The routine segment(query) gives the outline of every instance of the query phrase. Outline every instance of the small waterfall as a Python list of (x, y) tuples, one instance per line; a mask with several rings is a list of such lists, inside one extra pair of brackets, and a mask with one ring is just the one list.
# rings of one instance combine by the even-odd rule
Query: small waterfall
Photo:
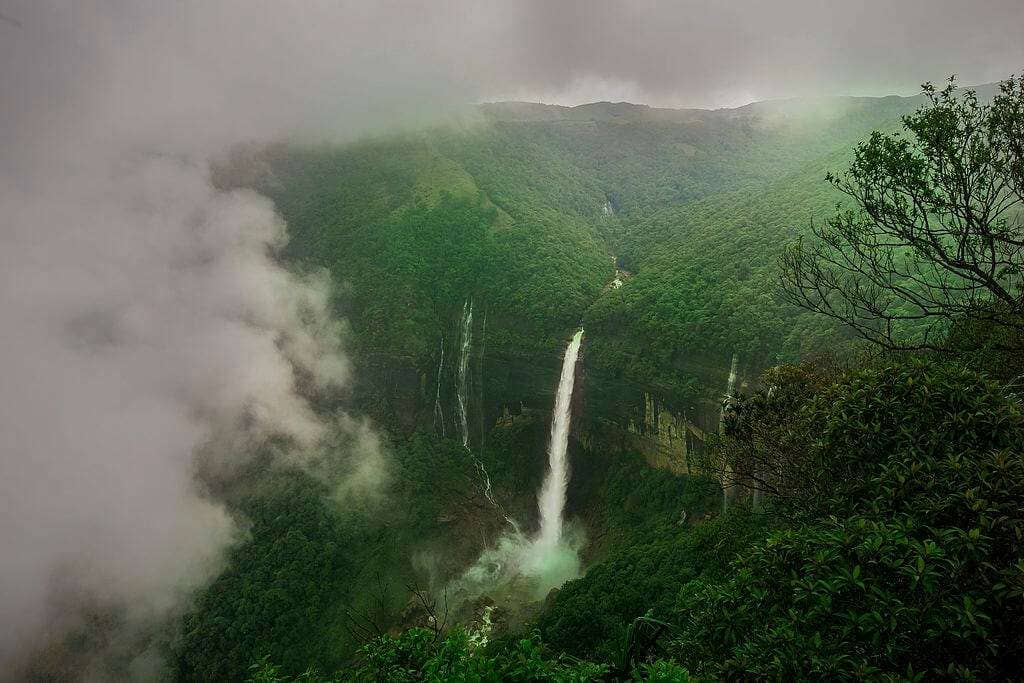
[(476, 456), (472, 456), (484, 485), (483, 493), (486, 499), (503, 517), (510, 526), (515, 534), (521, 534), (520, 528), (516, 521), (506, 512), (504, 508), (496, 499), (493, 494), (492, 487), (488, 472), (482, 462)]
[(473, 301), (468, 299), (464, 304), (461, 326), (461, 341), (457, 380), (457, 398), (458, 404), (463, 446), (469, 449), (467, 378), (472, 339)]
[(440, 360), (437, 375), (437, 379), (435, 403), (435, 413), (440, 423), (442, 437), (446, 436), (446, 431), (443, 410), (441, 404), (441, 384), (443, 375), (444, 363), (444, 338), (442, 334), (440, 345)]
[[(723, 406), (720, 415), (720, 420), (719, 431), (722, 432), (724, 428), (725, 406), (725, 402), (733, 398), (734, 393), (735, 383), (737, 378), (738, 356), (735, 352), (732, 356), (730, 372), (728, 378), (726, 392), (724, 396)], [(733, 475), (733, 470), (727, 463), (724, 467), (722, 486), (723, 500), (723, 512), (727, 509), (729, 500), (729, 491), (732, 485), (729, 481)]]
[(567, 449), (571, 415), (571, 401), (573, 392), (576, 366), (583, 333), (582, 327), (573, 337), (566, 350), (555, 400), (548, 453), (549, 457), (549, 469), (538, 498), (540, 517), (540, 531), (537, 544), (544, 548), (551, 548), (558, 544), (562, 533), (562, 518), (569, 475), (567, 456)]
[[(461, 325), (461, 338), (456, 390), (463, 446), (470, 453), (481, 479), (484, 497), (493, 507), (499, 511), (515, 532), (519, 534), (519, 526), (505, 511), (503, 507), (494, 497), (489, 475), (483, 463), (472, 451), (469, 444), (468, 393), (468, 384), (469, 364), (472, 348), (473, 316), (473, 302), (470, 298), (464, 304)], [(483, 335), (486, 335), (486, 309), (483, 321)]]
[(475, 376), (477, 380), (474, 384), (474, 398), (478, 407), (476, 414), (477, 433), (480, 438), (480, 445), (482, 449), (485, 437), (484, 422), (484, 399), (483, 395), (485, 371), (484, 364), (487, 340), (487, 308), (485, 304), (479, 335), (479, 340), (476, 351)]
[(734, 392), (735, 384), (737, 377), (738, 359), (738, 355), (734, 353), (732, 357), (730, 372), (728, 377), (726, 393), (726, 398), (732, 398)]

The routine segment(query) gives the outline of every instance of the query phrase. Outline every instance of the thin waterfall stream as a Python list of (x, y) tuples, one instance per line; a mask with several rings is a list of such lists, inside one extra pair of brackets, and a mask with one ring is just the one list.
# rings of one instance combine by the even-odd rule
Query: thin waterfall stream
[(468, 370), (472, 341), (473, 301), (468, 299), (464, 304), (461, 326), (461, 333), (460, 354), (457, 377), (457, 397), (463, 446), (469, 449), (468, 407), (467, 384)]
[[(469, 411), (468, 382), (470, 358), (472, 353), (473, 323), (473, 300), (469, 299), (464, 304), (460, 326), (461, 330), (457, 374), (456, 392), (463, 447), (470, 453), (481, 479), (483, 495), (492, 506), (499, 511), (515, 532), (519, 534), (519, 526), (506, 512), (503, 507), (494, 497), (490, 477), (482, 461), (474, 454), (469, 441)], [(483, 320), (483, 334), (486, 335), (486, 309)]]
[(440, 359), (437, 374), (435, 405), (435, 414), (440, 424), (442, 437), (446, 436), (446, 429), (444, 419), (444, 415), (441, 404), (441, 387), (444, 368), (444, 337), (442, 334), (440, 345)]

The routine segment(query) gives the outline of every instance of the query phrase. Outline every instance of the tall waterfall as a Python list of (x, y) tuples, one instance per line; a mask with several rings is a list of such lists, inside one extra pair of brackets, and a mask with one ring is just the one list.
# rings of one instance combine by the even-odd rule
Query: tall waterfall
[[(583, 332), (581, 328), (573, 337), (565, 352), (556, 396), (548, 451), (549, 468), (538, 496), (540, 528), (536, 535), (526, 536), (510, 516), (504, 515), (512, 529), (500, 537), (494, 547), (487, 548), (470, 568), (452, 584), (455, 591), (474, 599), (497, 590), (529, 590), (535, 600), (542, 600), (551, 590), (580, 575), (579, 551), (584, 540), (580, 529), (569, 526), (563, 531), (563, 512), (569, 475), (567, 457), (567, 451), (575, 373)], [(487, 477), (481, 463), (477, 460), (482, 475)], [(485, 493), (489, 495), (489, 481)], [(500, 509), (492, 498), (487, 498)]]
[(457, 380), (457, 398), (458, 404), (463, 446), (469, 449), (469, 435), (467, 406), (468, 402), (467, 389), (467, 378), (472, 339), (473, 302), (469, 299), (464, 305), (461, 327), (461, 341)]
[(571, 401), (573, 392), (576, 366), (583, 333), (582, 327), (573, 337), (568, 346), (565, 353), (554, 407), (548, 452), (549, 458), (549, 469), (538, 498), (540, 517), (540, 531), (538, 539), (538, 546), (550, 548), (558, 544), (562, 533), (562, 518), (569, 475), (567, 457), (567, 449), (571, 415)]

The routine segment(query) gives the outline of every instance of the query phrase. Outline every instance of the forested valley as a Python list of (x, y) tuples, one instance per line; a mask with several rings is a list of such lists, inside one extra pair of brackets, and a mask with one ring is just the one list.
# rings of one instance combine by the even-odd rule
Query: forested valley
[[(341, 505), (317, 479), (291, 469), (265, 471), (224, 494), (252, 526), (223, 571), (183, 618), (171, 654), (180, 680), (411, 680), (997, 679), (1017, 677), (1024, 654), (1024, 416), (1021, 388), (1024, 80), (970, 90), (927, 86), (918, 98), (829, 98), (767, 102), (726, 110), (668, 110), (602, 102), (570, 108), (520, 103), (485, 104), (470, 121), (334, 147), (283, 145), (240, 149), (214, 167), (219, 187), (250, 187), (272, 198), (291, 234), (281, 258), (300, 273), (328, 272), (335, 285), (332, 307), (348, 321), (357, 381), (347, 396), (320, 396), (318, 411), (343, 401), (380, 425), (394, 466), (381, 499)], [(563, 355), (574, 330), (584, 330), (571, 395), (564, 544), (576, 563), (553, 576), (526, 568), (527, 539), (544, 520), (538, 506)]]

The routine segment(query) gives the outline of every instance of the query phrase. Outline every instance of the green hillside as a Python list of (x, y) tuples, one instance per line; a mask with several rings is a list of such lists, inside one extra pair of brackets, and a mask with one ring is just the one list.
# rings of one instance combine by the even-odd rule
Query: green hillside
[[(287, 680), (312, 667), (343, 680), (589, 680), (989, 678), (1024, 651), (1013, 625), (1023, 624), (1020, 503), (1024, 430), (1019, 394), (979, 373), (1004, 351), (988, 326), (1004, 309), (954, 322), (956, 344), (979, 343), (984, 351), (851, 355), (864, 350), (848, 327), (783, 299), (779, 263), (789, 246), (858, 204), (825, 176), (884, 153), (907, 162), (884, 180), (927, 167), (916, 157), (898, 157), (906, 138), (887, 136), (926, 118), (957, 100), (835, 98), (765, 102), (730, 110), (669, 110), (604, 102), (570, 108), (524, 103), (483, 104), (475, 122), (333, 147), (278, 146), (241, 152), (215, 169), (222, 187), (252, 187), (272, 198), (290, 231), (283, 257), (297, 270), (327, 269), (334, 284), (336, 311), (348, 320), (357, 375), (353, 403), (385, 430), (397, 469), (387, 497), (405, 502), (396, 509), (339, 512), (302, 477), (234, 496), (234, 506), (254, 522), (252, 537), (233, 551), (231, 566), (186, 616), (176, 655), (182, 680)], [(565, 342), (581, 324), (585, 330), (573, 421), (567, 533), (580, 540), (583, 575), (537, 600), (524, 598), (514, 582), (453, 598), (447, 590), (504, 571), (501, 556), (482, 569), (473, 563), (539, 523), (535, 497), (544, 470), (551, 408)], [(928, 218), (943, 214), (943, 195), (935, 190)], [(443, 595), (446, 625), (439, 625), (437, 595)], [(924, 104), (920, 119), (900, 119)]]

